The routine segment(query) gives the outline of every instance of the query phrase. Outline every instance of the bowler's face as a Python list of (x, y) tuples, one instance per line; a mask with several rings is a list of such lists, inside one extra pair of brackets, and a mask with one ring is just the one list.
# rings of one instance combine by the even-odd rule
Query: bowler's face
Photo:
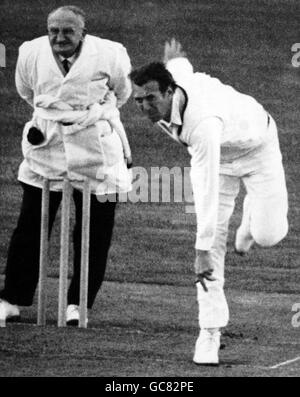
[(146, 116), (154, 123), (159, 121), (163, 119), (169, 122), (170, 118), (172, 105), (173, 91), (171, 88), (168, 88), (166, 92), (162, 93), (159, 88), (159, 85), (157, 81), (150, 81), (142, 86), (133, 85), (134, 98), (137, 105), (142, 112)]
[(80, 43), (83, 40), (85, 32), (83, 22), (80, 17), (79, 17), (70, 11), (58, 11), (49, 17), (48, 22), (48, 32), (50, 43), (54, 53), (62, 56), (66, 58), (71, 56), (74, 54)]

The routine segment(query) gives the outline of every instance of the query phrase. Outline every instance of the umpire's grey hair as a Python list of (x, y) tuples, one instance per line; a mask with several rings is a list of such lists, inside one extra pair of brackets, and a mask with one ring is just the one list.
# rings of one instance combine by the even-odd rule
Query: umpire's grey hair
[(55, 13), (59, 11), (70, 11), (81, 19), (83, 24), (83, 27), (85, 27), (86, 19), (86, 13), (79, 7), (72, 5), (65, 5), (67, 6), (62, 6), (52, 11), (48, 14), (48, 19), (47, 19), (49, 22), (49, 18)]

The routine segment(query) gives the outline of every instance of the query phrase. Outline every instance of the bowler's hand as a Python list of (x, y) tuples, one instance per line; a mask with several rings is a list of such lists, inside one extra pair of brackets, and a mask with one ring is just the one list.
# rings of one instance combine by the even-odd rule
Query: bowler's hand
[(163, 61), (165, 64), (172, 59), (176, 58), (185, 57), (186, 57), (186, 53), (182, 50), (182, 45), (174, 38), (173, 37), (169, 43), (168, 40), (165, 44), (164, 51)]
[(196, 250), (196, 255), (194, 267), (195, 269), (196, 279), (196, 283), (200, 282), (205, 292), (209, 291), (208, 290), (205, 283), (205, 280), (213, 281), (216, 280), (212, 275), (214, 269), (213, 268), (211, 261), (210, 252), (208, 251)]

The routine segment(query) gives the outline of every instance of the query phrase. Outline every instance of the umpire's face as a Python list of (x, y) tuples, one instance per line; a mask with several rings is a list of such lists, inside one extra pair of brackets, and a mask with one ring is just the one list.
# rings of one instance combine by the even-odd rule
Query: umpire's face
[(59, 10), (49, 15), (48, 22), (48, 32), (50, 43), (54, 53), (62, 56), (66, 58), (72, 56), (76, 51), (79, 47), (80, 42), (83, 40), (85, 33), (84, 23), (81, 18), (70, 11), (65, 11)]
[(173, 91), (170, 86), (164, 93), (160, 91), (158, 82), (153, 80), (148, 82), (142, 86), (138, 86), (133, 83), (134, 97), (135, 101), (137, 105), (142, 112), (146, 116), (154, 123), (159, 121), (163, 119), (167, 121), (170, 121), (171, 110), (172, 106)]

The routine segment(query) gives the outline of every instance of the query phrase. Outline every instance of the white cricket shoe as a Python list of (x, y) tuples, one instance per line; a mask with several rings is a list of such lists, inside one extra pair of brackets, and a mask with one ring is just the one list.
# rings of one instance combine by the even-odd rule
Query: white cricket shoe
[(196, 342), (194, 355), (193, 360), (194, 364), (209, 365), (215, 365), (219, 364), (219, 358), (218, 354), (220, 346), (220, 332), (218, 331), (212, 333), (206, 330), (207, 329), (202, 329)]
[[(74, 304), (71, 304), (67, 306), (66, 319), (66, 321), (67, 325), (78, 326), (79, 322), (79, 306)], [(87, 321), (88, 323), (88, 320)]]
[(235, 240), (235, 251), (237, 254), (244, 255), (248, 252), (254, 243), (255, 242), (252, 236), (249, 231), (245, 231), (241, 226), (237, 229)]
[(18, 306), (16, 305), (10, 304), (8, 301), (0, 299), (0, 321), (5, 324), (6, 320), (16, 318), (20, 316), (20, 311)]

